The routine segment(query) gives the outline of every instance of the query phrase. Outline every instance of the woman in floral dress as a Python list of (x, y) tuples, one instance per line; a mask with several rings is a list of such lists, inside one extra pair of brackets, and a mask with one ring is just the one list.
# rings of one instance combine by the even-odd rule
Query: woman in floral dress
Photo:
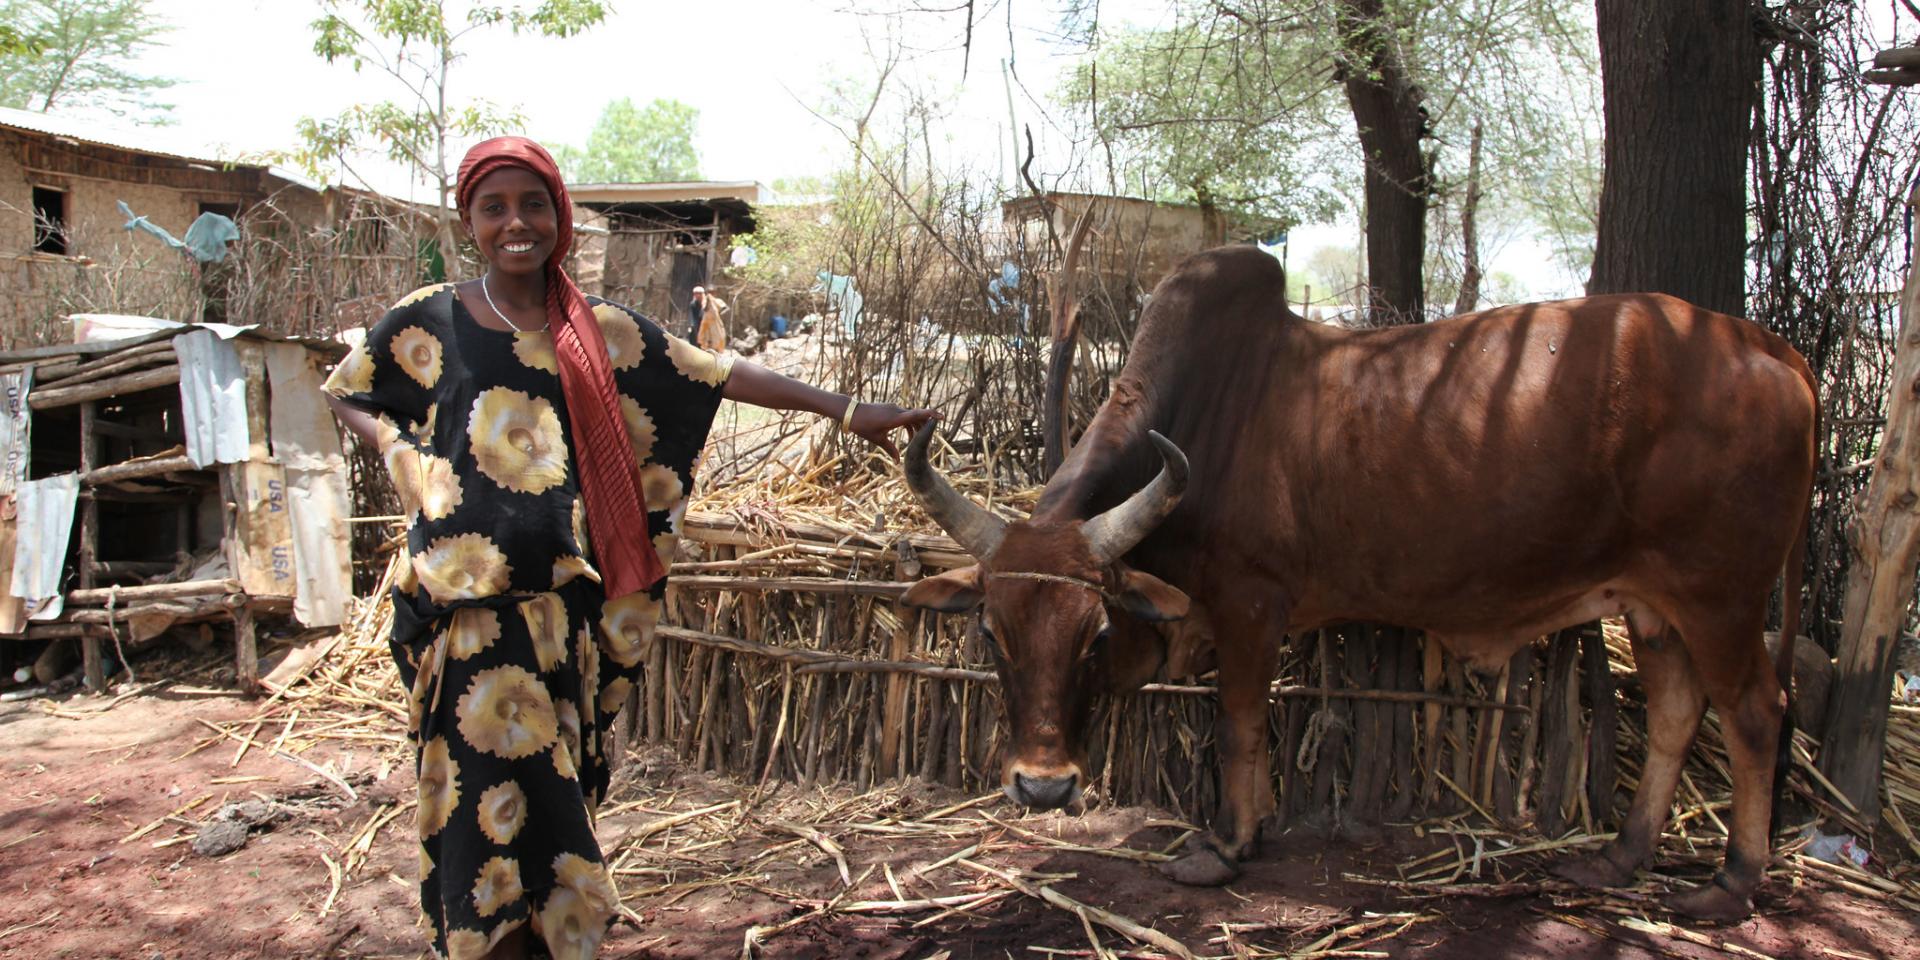
[(482, 279), (423, 288), (401, 299), (336, 369), (324, 388), (341, 422), (380, 449), (410, 521), (406, 577), (394, 590), (393, 654), (410, 693), (410, 732), (419, 747), (417, 820), (422, 908), (437, 955), (460, 960), (541, 955), (570, 960), (594, 956), (618, 902), (594, 836), (592, 817), (609, 784), (608, 731), (639, 676), (665, 591), (664, 562), (671, 557), (693, 472), (720, 400), (819, 413), (891, 451), (890, 432), (922, 424), (933, 412), (858, 402), (695, 348), (625, 307), (582, 295), (560, 267), (573, 233), (570, 201), (550, 155), (531, 140), (509, 136), (483, 142), (462, 161), (456, 197), (463, 228), (489, 267)]

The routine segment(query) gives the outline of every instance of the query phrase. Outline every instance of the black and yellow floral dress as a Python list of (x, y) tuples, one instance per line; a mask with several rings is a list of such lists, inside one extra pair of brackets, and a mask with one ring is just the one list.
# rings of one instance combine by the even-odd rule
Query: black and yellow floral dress
[[(410, 521), (408, 576), (394, 590), (393, 654), (411, 694), (411, 734), (419, 746), (417, 815), (422, 905), (438, 954), (458, 960), (481, 955), (526, 921), (558, 960), (592, 956), (616, 910), (616, 896), (592, 830), (592, 816), (608, 787), (607, 736), (651, 645), (665, 585), (608, 604), (594, 568), (551, 334), (493, 330), (477, 323), (450, 285), (437, 285), (404, 297), (339, 365), (326, 384), (327, 392), (378, 417), (381, 450)], [(607, 343), (627, 430), (639, 461), (655, 549), (670, 563), (692, 473), (717, 409), (730, 366), (619, 305), (588, 298)]]

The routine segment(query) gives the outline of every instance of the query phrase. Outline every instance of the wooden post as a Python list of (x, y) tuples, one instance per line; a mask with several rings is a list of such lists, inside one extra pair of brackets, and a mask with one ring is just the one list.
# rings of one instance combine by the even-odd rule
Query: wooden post
[(1616, 741), (1618, 724), (1616, 685), (1611, 675), (1604, 633), (1598, 622), (1581, 627), (1580, 640), (1592, 717), (1588, 740), (1586, 790), (1588, 806), (1596, 828), (1612, 822), (1617, 779)]
[[(1852, 803), (1869, 826), (1878, 822), (1893, 658), (1902, 622), (1913, 596), (1916, 564), (1920, 559), (1920, 309), (1920, 259), (1911, 263), (1900, 301), (1901, 325), (1889, 387), (1887, 421), (1873, 472), (1847, 539), (1852, 557), (1845, 589), (1842, 630), (1819, 769)], [(1908, 197), (1909, 214), (1920, 208), (1920, 186)]]
[(1548, 669), (1539, 721), (1541, 726), (1539, 767), (1541, 782), (1536, 818), (1541, 832), (1548, 837), (1558, 837), (1569, 823), (1568, 809), (1573, 787), (1571, 772), (1576, 763), (1581, 739), (1579, 697), (1576, 685), (1578, 638), (1569, 631), (1561, 631), (1552, 638), (1548, 656)]
[[(1420, 793), (1415, 776), (1414, 704), (1392, 707), (1393, 746), (1390, 752), (1395, 766), (1396, 793), (1385, 815), (1389, 822), (1405, 821)], [(1401, 629), (1393, 642), (1391, 654), (1398, 662), (1396, 689), (1409, 691), (1421, 678), (1421, 652), (1415, 648), (1418, 634), (1410, 629)]]
[[(1438, 795), (1439, 781), (1439, 762), (1441, 742), (1440, 725), (1442, 718), (1442, 707), (1436, 703), (1429, 702), (1423, 706), (1423, 735), (1421, 767), (1425, 780), (1422, 802), (1422, 809), (1432, 809)], [(1422, 690), (1429, 695), (1439, 692), (1444, 676), (1444, 660), (1441, 642), (1428, 634), (1421, 637), (1423, 666)]]
[[(93, 588), (95, 567), (98, 557), (98, 505), (91, 488), (80, 490), (80, 511), (77, 582), (81, 589)], [(80, 403), (80, 469), (83, 477), (98, 465), (100, 456), (96, 427), (97, 405), (93, 400)], [(85, 683), (88, 689), (96, 693), (105, 691), (106, 678), (102, 638), (99, 631), (87, 631), (82, 640)]]
[(250, 693), (257, 690), (259, 680), (256, 624), (253, 610), (249, 604), (243, 602), (233, 610), (236, 651), (236, 684), (242, 690)]
[[(910, 680), (906, 674), (896, 673), (889, 676), (885, 688), (880, 751), (880, 779), (904, 775), (905, 769), (900, 765), (901, 747)], [(892, 606), (898, 624), (889, 638), (888, 659), (898, 662), (906, 660), (919, 627), (919, 610), (897, 603)], [(894, 565), (895, 580), (904, 581), (918, 574), (920, 565), (909, 544), (903, 540), (897, 544), (898, 556)]]

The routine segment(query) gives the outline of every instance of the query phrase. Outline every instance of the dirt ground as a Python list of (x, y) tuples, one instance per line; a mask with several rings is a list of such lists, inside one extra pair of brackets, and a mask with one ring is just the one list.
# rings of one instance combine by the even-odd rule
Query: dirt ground
[[(630, 753), (599, 827), (630, 915), (611, 932), (603, 957), (657, 960), (733, 957), (947, 960), (1107, 956), (1308, 957), (1837, 958), (1920, 956), (1920, 918), (1881, 899), (1849, 892), (1812, 873), (1776, 872), (1756, 918), (1729, 929), (1676, 929), (1646, 897), (1666, 888), (1664, 876), (1625, 896), (1597, 898), (1543, 884), (1542, 857), (1485, 844), (1481, 875), (1459, 877), (1461, 895), (1439, 896), (1386, 885), (1409, 867), (1469, 857), (1474, 839), (1389, 826), (1367, 845), (1294, 832), (1271, 840), (1240, 881), (1218, 891), (1177, 887), (1148, 863), (1184, 833), (1157, 811), (1128, 808), (1027, 816), (997, 798), (971, 798), (919, 783), (892, 784), (872, 792), (743, 783), (694, 771), (662, 751)], [(268, 752), (270, 729), (235, 763), (239, 745), (211, 730), (254, 715), (254, 701), (178, 683), (130, 697), (84, 696), (0, 704), (0, 958), (353, 958), (426, 956), (416, 924), (410, 769), (396, 726), (376, 714), (359, 740), (329, 740), (292, 759)], [(250, 800), (271, 816), (240, 850), (213, 858), (193, 853), (191, 840), (226, 803)], [(1698, 881), (1717, 852), (1670, 860), (1662, 874)], [(1135, 944), (1114, 928), (1130, 921), (1157, 931), (1160, 944)]]

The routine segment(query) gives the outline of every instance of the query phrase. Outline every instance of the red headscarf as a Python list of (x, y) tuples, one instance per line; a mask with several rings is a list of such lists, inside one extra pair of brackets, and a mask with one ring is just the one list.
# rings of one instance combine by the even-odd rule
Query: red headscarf
[(606, 342), (588, 303), (561, 265), (570, 248), (573, 230), (571, 202), (554, 159), (542, 146), (527, 138), (508, 136), (486, 140), (469, 149), (459, 167), (456, 193), (457, 208), (465, 211), (480, 180), (496, 170), (512, 166), (529, 170), (543, 180), (554, 202), (559, 236), (545, 267), (547, 323), (553, 337), (563, 393), (574, 434), (574, 449), (591, 537), (609, 600), (651, 587), (666, 575), (650, 539), (637, 461), (623, 421)]

